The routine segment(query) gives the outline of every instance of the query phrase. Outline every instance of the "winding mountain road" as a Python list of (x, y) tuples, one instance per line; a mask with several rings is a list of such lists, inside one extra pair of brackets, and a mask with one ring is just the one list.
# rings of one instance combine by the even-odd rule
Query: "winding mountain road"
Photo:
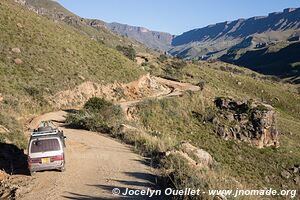
[[(157, 185), (157, 177), (155, 176), (151, 167), (147, 165), (147, 160), (133, 152), (128, 145), (123, 144), (105, 135), (88, 131), (64, 127), (63, 123), (67, 114), (64, 110), (45, 114), (33, 119), (30, 124), (30, 128), (35, 128), (42, 121), (49, 120), (56, 121), (58, 126), (64, 131), (65, 136), (67, 136), (65, 153), (66, 155), (66, 172), (53, 171), (39, 172), (31, 179), (27, 189), (20, 193), (20, 199), (27, 200), (46, 200), (69, 199), (87, 200), (92, 199), (147, 199), (150, 197), (142, 196), (131, 196), (113, 195), (111, 191), (115, 188), (120, 189), (121, 193), (127, 189), (139, 190), (154, 189)], [(167, 92), (159, 92), (148, 98), (163, 98), (182, 95), (185, 90), (197, 91), (201, 88), (188, 83), (182, 83), (161, 78), (155, 77), (155, 81), (169, 88)], [(144, 99), (134, 101), (122, 102), (120, 105), (126, 114), (128, 109)], [(166, 199), (166, 197), (157, 197), (152, 199)]]
[(129, 108), (134, 106), (140, 102), (146, 99), (156, 98), (157, 99), (161, 99), (170, 97), (181, 96), (186, 91), (193, 91), (193, 92), (201, 90), (201, 88), (192, 84), (188, 83), (184, 83), (166, 79), (159, 77), (152, 77), (153, 81), (160, 84), (165, 86), (165, 87), (169, 89), (161, 92), (154, 93), (153, 95), (146, 98), (131, 101), (121, 102), (119, 104), (126, 115), (128, 119), (130, 119)]
[[(66, 171), (62, 173), (57, 171), (53, 171), (37, 172), (31, 181), (30, 186), (26, 193), (21, 195), (21, 199), (28, 200), (46, 200), (69, 199), (119, 199), (121, 196), (112, 195), (112, 188), (118, 188), (123, 192), (125, 188), (136, 189), (145, 189), (155, 187), (156, 177), (152, 172), (150, 167), (145, 164), (146, 160), (142, 157), (132, 152), (129, 146), (120, 143), (115, 140), (100, 134), (88, 131), (61, 127), (67, 137), (66, 144)], [(31, 123), (31, 127), (35, 127), (39, 121), (48, 120), (63, 121), (64, 117), (67, 113), (63, 111), (59, 111), (46, 114), (34, 119)], [(138, 199), (147, 199), (142, 197), (138, 197)], [(133, 199), (133, 197), (126, 197), (129, 199)]]

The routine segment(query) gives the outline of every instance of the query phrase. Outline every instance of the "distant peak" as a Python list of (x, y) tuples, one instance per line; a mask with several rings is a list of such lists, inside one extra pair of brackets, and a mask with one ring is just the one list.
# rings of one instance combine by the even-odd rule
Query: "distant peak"
[(287, 8), (282, 11), (285, 13), (287, 13), (292, 12), (298, 9), (296, 8)]
[(143, 27), (139, 27), (140, 32), (147, 33), (145, 32), (149, 32), (149, 30), (148, 29)]

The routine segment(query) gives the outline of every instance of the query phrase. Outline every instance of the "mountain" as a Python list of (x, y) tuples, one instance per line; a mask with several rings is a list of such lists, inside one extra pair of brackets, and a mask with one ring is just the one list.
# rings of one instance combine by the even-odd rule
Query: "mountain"
[(112, 31), (136, 40), (153, 49), (161, 50), (166, 51), (170, 49), (171, 47), (172, 40), (174, 36), (168, 33), (153, 31), (146, 29), (148, 28), (132, 26), (124, 24), (116, 23), (107, 23), (106, 26)]
[[(214, 25), (210, 25), (206, 27), (192, 30), (184, 33), (178, 36), (172, 41), (172, 45), (176, 46), (193, 42), (207, 42), (213, 40), (232, 38), (245, 38), (252, 35), (275, 31), (279, 31), (282, 32), (292, 30), (296, 30), (300, 28), (300, 8), (296, 9), (288, 8), (282, 12), (270, 13), (268, 16), (254, 17), (247, 19), (239, 19), (231, 22), (227, 22), (218, 23)], [(276, 37), (279, 38), (280, 34)]]
[[(270, 13), (268, 16), (253, 17), (248, 19), (240, 19), (229, 22), (223, 22), (192, 30), (175, 37), (172, 41), (172, 45), (174, 48), (170, 50), (171, 54), (181, 57), (193, 59), (212, 57), (210, 58), (217, 58), (224, 54), (226, 54), (229, 49), (234, 48), (254, 47), (260, 43), (267, 43), (279, 41), (287, 41), (291, 36), (300, 35), (300, 8), (295, 9), (293, 8), (288, 8), (281, 12)], [(256, 41), (252, 39), (256, 37)]]

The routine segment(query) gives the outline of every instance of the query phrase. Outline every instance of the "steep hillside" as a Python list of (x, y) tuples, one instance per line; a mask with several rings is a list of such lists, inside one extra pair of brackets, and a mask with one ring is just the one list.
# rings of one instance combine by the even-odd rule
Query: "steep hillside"
[[(138, 78), (143, 73), (137, 65), (112, 48), (110, 48), (79, 33), (71, 27), (63, 24), (58, 24), (25, 9), (11, 0), (5, 0), (0, 2), (0, 44), (0, 107), (1, 113), (6, 113), (5, 117), (14, 116), (20, 116), (20, 114), (30, 114), (50, 109), (49, 101), (57, 92), (71, 88), (85, 81), (97, 82), (104, 84), (116, 82), (127, 82)], [(9, 124), (13, 124), (12, 120), (0, 120), (0, 122), (8, 122), (0, 125), (9, 128)]]
[(83, 34), (99, 42), (104, 43), (109, 46), (114, 47), (118, 45), (127, 46), (133, 45), (136, 50), (139, 51), (144, 52), (148, 51), (146, 47), (140, 43), (134, 40), (131, 40), (125, 37), (123, 37), (110, 31), (106, 25), (106, 23), (100, 20), (86, 19), (80, 17), (71, 12), (59, 4), (58, 2), (50, 0), (17, 0), (15, 1), (25, 6), (30, 10), (36, 12), (37, 14), (45, 16), (57, 22), (63, 22), (73, 27), (82, 34)]

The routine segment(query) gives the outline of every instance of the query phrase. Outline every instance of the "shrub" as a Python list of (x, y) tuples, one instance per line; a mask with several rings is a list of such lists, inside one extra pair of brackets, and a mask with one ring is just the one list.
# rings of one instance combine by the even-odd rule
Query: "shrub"
[(105, 100), (106, 99), (95, 97), (90, 98), (86, 103), (85, 102), (84, 109), (91, 111), (99, 111), (104, 109), (108, 107), (113, 105), (112, 103)]
[(158, 59), (161, 63), (162, 62), (166, 61), (168, 57), (166, 55), (162, 54), (161, 54)]
[(122, 113), (121, 107), (103, 99), (96, 97), (92, 97), (84, 104), (84, 109), (79, 111), (79, 112), (74, 114), (70, 114), (67, 116), (66, 123), (70, 126), (77, 128), (82, 128), (87, 130), (96, 131), (104, 133), (112, 133), (114, 129), (118, 127), (123, 122), (124, 118), (123, 111)]
[(136, 51), (135, 50), (132, 46), (126, 47), (127, 46), (122, 46), (118, 45), (117, 47), (116, 45), (116, 49), (122, 53), (123, 55), (127, 57), (131, 60), (135, 60), (136, 55)]
[(199, 86), (201, 90), (203, 90), (205, 86), (206, 83), (204, 83), (206, 82), (202, 80), (198, 82), (197, 86)]
[(185, 61), (181, 60), (182, 61), (173, 61), (171, 62), (171, 66), (176, 69), (180, 69), (188, 65), (187, 64)]

